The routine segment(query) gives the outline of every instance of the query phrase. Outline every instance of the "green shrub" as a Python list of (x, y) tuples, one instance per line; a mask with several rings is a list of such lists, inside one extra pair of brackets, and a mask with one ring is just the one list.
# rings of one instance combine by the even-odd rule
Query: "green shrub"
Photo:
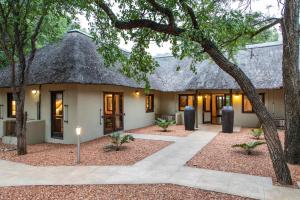
[(108, 136), (111, 138), (111, 144), (104, 147), (105, 150), (109, 151), (113, 149), (116, 149), (114, 150), (119, 151), (122, 144), (127, 143), (131, 142), (129, 141), (134, 141), (134, 137), (131, 135), (121, 135), (121, 133), (119, 132), (115, 132)]
[(247, 153), (249, 155), (251, 154), (251, 150), (255, 149), (258, 146), (263, 144), (267, 144), (265, 142), (261, 141), (254, 141), (246, 143), (232, 145), (232, 148), (238, 148), (236, 147), (244, 149)]
[(255, 128), (257, 129), (252, 129), (250, 133), (254, 138), (258, 140), (259, 138), (260, 140), (260, 138), (263, 134), (263, 129), (261, 128)]
[(171, 125), (175, 124), (175, 120), (167, 120), (159, 118), (158, 117), (155, 121), (156, 125), (157, 125), (162, 128), (164, 132), (166, 132), (169, 125)]

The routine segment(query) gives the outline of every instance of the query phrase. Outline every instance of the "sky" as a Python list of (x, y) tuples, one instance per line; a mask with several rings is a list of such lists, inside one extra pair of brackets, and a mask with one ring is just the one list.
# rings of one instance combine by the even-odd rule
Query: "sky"
[[(254, 11), (259, 11), (273, 17), (280, 17), (281, 15), (282, 6), (278, 4), (278, 0), (252, 0), (253, 4), (252, 2), (251, 9)], [(152, 56), (157, 56), (170, 54), (170, 46), (172, 46), (168, 43), (164, 43), (161, 47), (158, 47), (155, 43), (151, 43), (149, 48), (148, 51)], [(88, 30), (89, 28), (88, 22), (85, 17), (85, 16), (81, 15), (77, 15), (82, 29)], [(134, 43), (130, 42), (126, 44), (122, 41), (119, 47), (127, 51), (131, 51), (133, 44)], [(278, 31), (280, 33), (280, 29), (278, 25), (276, 28)], [(279, 34), (279, 40), (282, 40), (281, 35), (282, 34)]]

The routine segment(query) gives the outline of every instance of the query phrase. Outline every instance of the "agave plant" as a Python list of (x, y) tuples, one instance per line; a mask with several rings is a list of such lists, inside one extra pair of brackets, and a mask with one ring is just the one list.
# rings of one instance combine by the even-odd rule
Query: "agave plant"
[(257, 129), (252, 129), (250, 133), (254, 138), (258, 140), (259, 138), (260, 140), (260, 138), (263, 134), (263, 129), (261, 128), (255, 128)]
[(167, 120), (159, 118), (158, 117), (155, 121), (156, 124), (163, 129), (164, 132), (166, 132), (169, 125), (171, 125), (175, 124), (175, 120)]
[(104, 149), (108, 151), (112, 149), (116, 149), (114, 150), (119, 151), (121, 146), (125, 143), (129, 143), (130, 141), (134, 141), (134, 137), (131, 135), (121, 135), (121, 133), (119, 132), (115, 132), (113, 133), (109, 136), (111, 139), (111, 144), (104, 147)]
[(251, 142), (245, 143), (232, 145), (232, 148), (236, 148), (238, 147), (243, 149), (246, 150), (247, 154), (249, 155), (253, 152), (250, 152), (258, 146), (263, 144), (267, 144), (265, 142), (261, 141), (253, 141)]

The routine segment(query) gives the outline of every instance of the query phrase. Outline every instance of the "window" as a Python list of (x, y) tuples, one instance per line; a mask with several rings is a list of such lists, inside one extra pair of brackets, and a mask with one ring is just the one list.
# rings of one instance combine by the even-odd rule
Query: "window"
[(16, 116), (16, 102), (13, 97), (13, 94), (11, 93), (7, 93), (7, 117), (10, 118), (15, 118)]
[(229, 94), (225, 94), (225, 103), (224, 101), (225, 105), (226, 106), (231, 106), (231, 95)]
[[(247, 96), (243, 94), (242, 99), (242, 112), (245, 113), (253, 113), (254, 111), (252, 106)], [(261, 93), (258, 95), (260, 96), (263, 103), (264, 103), (264, 95), (265, 94)]]
[(195, 96), (193, 95), (179, 95), (179, 111), (184, 111), (184, 109), (187, 105), (188, 106), (194, 107), (194, 102)]
[(152, 94), (148, 94), (150, 95), (146, 95), (146, 112), (154, 112), (154, 95)]

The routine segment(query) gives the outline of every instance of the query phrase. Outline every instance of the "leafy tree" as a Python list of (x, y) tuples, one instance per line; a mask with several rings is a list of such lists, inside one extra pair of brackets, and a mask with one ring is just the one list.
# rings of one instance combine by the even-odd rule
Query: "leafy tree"
[[(134, 77), (139, 81), (145, 81), (146, 86), (150, 86), (146, 76), (155, 70), (157, 64), (146, 50), (152, 40), (159, 45), (167, 41), (171, 42), (173, 55), (180, 59), (187, 57), (192, 57), (194, 61), (190, 66), (192, 70), (195, 70), (194, 62), (201, 61), (209, 57), (223, 70), (234, 78), (249, 99), (262, 125), (276, 176), (279, 182), (283, 184), (292, 184), (289, 168), (286, 163), (281, 145), (274, 122), (270, 114), (259, 97), (254, 86), (251, 81), (246, 75), (234, 62), (232, 58), (235, 52), (242, 46), (246, 44), (257, 35), (272, 27), (276, 24), (280, 23), (280, 19), (263, 17), (260, 13), (254, 12), (246, 12), (241, 9), (231, 9), (229, 1), (199, 0), (167, 0), (163, 1), (159, 0), (117, 0), (113, 1), (95, 0), (88, 3), (88, 15), (94, 14), (96, 20), (92, 27), (93, 36), (102, 44), (99, 50), (104, 56), (106, 62), (110, 64), (118, 61), (122, 63), (124, 73), (130, 77)], [(131, 55), (125, 55), (119, 50), (118, 45), (121, 37), (126, 41), (132, 40), (134, 43)]]
[(284, 147), (286, 159), (289, 163), (296, 164), (300, 164), (300, 84), (299, 61), (299, 35), (300, 31), (299, 20), (299, 0), (286, 0), (284, 6), (284, 16), (281, 23), (283, 40), (283, 63), (282, 67), (283, 75), (283, 83), (285, 99), (285, 117), (286, 121), (285, 142)]
[(27, 115), (24, 111), (25, 93), (25, 88), (27, 84), (30, 67), (34, 59), (37, 48), (54, 41), (61, 37), (70, 23), (71, 17), (65, 11), (65, 7), (60, 1), (46, 0), (26, 0), (22, 1), (0, 1), (0, 59), (2, 66), (8, 64), (11, 69), (11, 85), (14, 97), (16, 101), (16, 123), (17, 145), (17, 151), (19, 155), (27, 154), (26, 141), (26, 127)]

